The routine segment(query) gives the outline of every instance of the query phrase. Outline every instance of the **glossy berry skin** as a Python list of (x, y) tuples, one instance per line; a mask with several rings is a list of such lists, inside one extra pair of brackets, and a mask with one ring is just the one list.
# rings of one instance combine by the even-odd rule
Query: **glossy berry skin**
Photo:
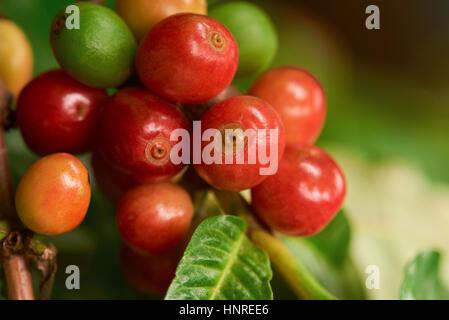
[(137, 253), (125, 245), (123, 245), (120, 252), (120, 264), (122, 273), (124, 277), (131, 286), (140, 292), (155, 297), (163, 297), (165, 294), (171, 282), (174, 278), (176, 269), (181, 257), (177, 249), (163, 254), (152, 254), (142, 255)]
[(249, 91), (249, 94), (262, 98), (271, 104), (278, 112), (285, 126), (287, 143), (314, 143), (320, 134), (324, 124), (327, 110), (325, 93), (322, 87), (316, 78), (308, 72), (299, 68), (286, 66), (272, 69), (260, 77), (255, 83)]
[(125, 21), (128, 25), (138, 40), (141, 40), (152, 27), (159, 22), (167, 17), (178, 13), (187, 12), (207, 15), (207, 0), (141, 0), (116, 0), (116, 11)]
[(42, 158), (32, 165), (26, 172), (22, 178), (16, 192), (15, 203), (18, 215), (21, 220), (26, 227), (37, 233), (47, 235), (56, 235), (65, 233), (70, 231), (77, 227), (83, 220), (88, 210), (91, 194), (88, 171), (82, 163), (75, 156), (65, 153), (56, 153)]
[(32, 77), (34, 59), (31, 45), (26, 35), (19, 26), (12, 21), (0, 18), (0, 79), (12, 94), (17, 97), (21, 90)]
[(67, 28), (67, 25), (73, 25), (74, 15), (66, 13), (66, 6), (55, 16), (50, 29), (50, 42), (54, 55), (62, 69), (82, 83), (93, 87), (106, 88), (113, 88), (122, 85), (133, 74), (134, 61), (137, 48), (137, 43), (131, 31), (121, 17), (112, 10), (104, 6), (85, 1), (75, 3), (79, 10), (79, 29)]
[(233, 34), (239, 46), (239, 64), (236, 77), (248, 77), (262, 71), (270, 65), (276, 53), (278, 45), (277, 33), (273, 24), (270, 18), (261, 8), (254, 4), (242, 1), (224, 1), (213, 8), (208, 15), (224, 24)]
[(94, 129), (100, 108), (107, 95), (105, 90), (92, 88), (80, 83), (60, 70), (54, 70), (42, 74), (31, 81), (22, 91), (18, 100), (16, 116), (19, 128), (28, 147), (39, 156), (57, 152), (82, 153), (91, 150), (93, 145)]
[(165, 183), (140, 185), (126, 193), (118, 203), (116, 217), (120, 233), (125, 243), (137, 252), (150, 254), (167, 252), (175, 248), (182, 243), (188, 232), (193, 216), (193, 204), (187, 192), (181, 187), (173, 183), (163, 182)]
[[(240, 191), (251, 188), (259, 184), (269, 176), (260, 174), (260, 169), (269, 167), (269, 165), (260, 163), (260, 157), (256, 154), (256, 160), (254, 164), (249, 163), (248, 159), (249, 150), (252, 150), (252, 143), (246, 138), (243, 146), (244, 158), (244, 163), (238, 164), (235, 155), (232, 163), (226, 163), (226, 153), (225, 148), (226, 144), (225, 129), (240, 129), (244, 131), (251, 129), (255, 130), (264, 129), (278, 129), (278, 140), (273, 142), (278, 146), (278, 151), (275, 157), (279, 161), (282, 157), (285, 145), (284, 128), (282, 123), (279, 117), (273, 108), (267, 103), (259, 98), (248, 96), (238, 96), (227, 99), (215, 105), (201, 118), (201, 130), (202, 134), (209, 129), (216, 129), (220, 131), (222, 140), (218, 143), (222, 143), (221, 164), (214, 163), (208, 164), (203, 161), (199, 164), (195, 162), (194, 168), (200, 176), (209, 184), (218, 189), (233, 191)], [(267, 150), (267, 154), (270, 155), (270, 132), (268, 130), (266, 138), (257, 139), (252, 142), (256, 145), (257, 149)], [(201, 145), (203, 157), (205, 153), (205, 148), (213, 142), (203, 141)], [(234, 144), (234, 156), (236, 153), (236, 145), (238, 142)]]
[(94, 152), (91, 159), (91, 162), (96, 184), (99, 190), (113, 203), (117, 203), (124, 194), (131, 189), (139, 184), (127, 173), (120, 170), (109, 162), (98, 152)]
[(178, 129), (190, 130), (190, 124), (180, 110), (175, 106), (157, 97), (143, 88), (135, 87), (130, 87), (120, 90), (108, 99), (101, 113), (97, 131), (99, 151), (107, 160), (121, 171), (131, 175), (138, 182), (152, 182), (166, 180), (178, 173), (185, 166), (182, 164), (174, 165), (170, 159), (170, 150), (178, 141), (170, 141), (170, 136), (173, 130)]
[(309, 236), (320, 232), (336, 214), (341, 207), (346, 193), (346, 183), (342, 171), (330, 156), (322, 150), (314, 146), (298, 144), (294, 145), (287, 145), (284, 156), (280, 163), (279, 170), (276, 175), (268, 177), (265, 181), (252, 190), (252, 205), (255, 212), (266, 225), (276, 231), (293, 236)]
[(157, 24), (143, 39), (138, 49), (136, 61), (137, 71), (143, 84), (154, 93), (171, 101), (186, 104), (194, 104), (201, 103), (213, 98), (223, 91), (232, 81), (238, 66), (238, 47), (232, 34), (219, 22), (209, 17), (201, 15), (187, 13), (171, 16)]

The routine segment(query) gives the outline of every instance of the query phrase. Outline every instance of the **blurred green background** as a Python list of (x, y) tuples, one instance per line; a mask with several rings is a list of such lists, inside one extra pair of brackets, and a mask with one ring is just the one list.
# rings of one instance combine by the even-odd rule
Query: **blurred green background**
[[(263, 7), (272, 18), (279, 34), (280, 46), (273, 65), (293, 64), (311, 70), (323, 84), (328, 98), (328, 116), (325, 128), (318, 144), (328, 149), (342, 165), (347, 176), (349, 192), (346, 204), (354, 232), (352, 251), (361, 275), (368, 264), (378, 264), (381, 268), (381, 289), (367, 293), (370, 298), (396, 298), (404, 264), (421, 249), (436, 247), (449, 257), (449, 2), (444, 0), (424, 1), (375, 1), (380, 8), (381, 30), (369, 30), (365, 29), (365, 8), (372, 2), (364, 1), (335, 1), (319, 0), (289, 1), (283, 0), (269, 1), (252, 1)], [(144, 298), (126, 284), (119, 271), (118, 256), (120, 241), (115, 225), (113, 207), (95, 190), (94, 197), (87, 218), (80, 228), (68, 234), (52, 238), (59, 251), (59, 270), (53, 298), (66, 299), (119, 299)], [(35, 59), (35, 74), (57, 67), (48, 42), (50, 24), (56, 12), (72, 2), (64, 0), (0, 0), (0, 11), (23, 28), (32, 43)], [(19, 133), (15, 130), (7, 134), (8, 151), (15, 182), (19, 180), (28, 166), (37, 159), (24, 146)], [(81, 272), (81, 290), (70, 291), (65, 288), (65, 267), (71, 264), (79, 265)], [(244, 89), (253, 79), (237, 82)], [(213, 6), (219, 1), (208, 1)], [(449, 280), (449, 271), (443, 274)], [(115, 6), (112, 0), (107, 5)]]

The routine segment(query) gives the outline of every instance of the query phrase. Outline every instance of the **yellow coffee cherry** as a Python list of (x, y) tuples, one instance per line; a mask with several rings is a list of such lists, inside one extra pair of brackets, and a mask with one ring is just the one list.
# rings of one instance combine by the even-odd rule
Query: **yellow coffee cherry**
[(17, 97), (17, 96), (21, 90), (32, 77), (33, 67), (33, 57), (31, 45), (27, 37), (20, 27), (10, 20), (0, 19), (0, 78), (8, 89)]

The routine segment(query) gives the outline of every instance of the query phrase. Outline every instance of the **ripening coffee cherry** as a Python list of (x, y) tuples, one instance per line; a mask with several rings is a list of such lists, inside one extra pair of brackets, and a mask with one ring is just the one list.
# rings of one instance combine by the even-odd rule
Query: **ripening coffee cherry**
[(299, 68), (286, 66), (272, 69), (260, 77), (250, 89), (249, 94), (262, 98), (271, 104), (279, 114), (285, 126), (287, 143), (314, 143), (320, 134), (324, 124), (327, 110), (325, 93), (321, 85), (317, 79), (307, 71)]
[(182, 243), (187, 234), (192, 221), (193, 213), (193, 204), (187, 192), (181, 187), (173, 183), (163, 182), (165, 183), (141, 185), (135, 188), (126, 193), (118, 203), (116, 217), (120, 234), (128, 246), (141, 253), (162, 253), (167, 252), (175, 248)]
[(209, 15), (224, 24), (233, 34), (237, 42), (239, 49), (239, 64), (236, 77), (242, 78), (251, 76), (268, 68), (276, 53), (278, 44), (277, 33), (273, 24), (270, 18), (261, 8), (254, 4), (242, 1), (231, 1), (227, 2), (223, 2), (216, 6), (210, 11)]
[(26, 227), (37, 233), (47, 235), (56, 235), (68, 232), (76, 228), (84, 219), (89, 206), (91, 194), (88, 171), (81, 161), (74, 156), (66, 153), (56, 153), (42, 158), (32, 165), (26, 172), (20, 182), (16, 192), (15, 203), (18, 216)]
[(131, 0), (116, 0), (116, 11), (126, 22), (134, 34), (136, 38), (140, 41), (153, 26), (169, 16), (179, 13), (187, 13), (207, 14), (207, 0)]
[(57, 14), (52, 23), (50, 35), (51, 46), (54, 54), (60, 65), (67, 73), (81, 82), (92, 87), (107, 88), (117, 87), (124, 83), (132, 73), (137, 44), (136, 40), (126, 24), (115, 12), (104, 6), (88, 2), (79, 2), (75, 4), (79, 9), (79, 26), (74, 25), (73, 17), (66, 13), (66, 6)]
[(156, 94), (171, 101), (186, 104), (195, 104), (204, 102), (215, 97), (231, 83), (237, 69), (238, 61), (238, 48), (233, 36), (221, 23), (207, 16), (187, 13), (171, 16), (157, 24), (143, 39), (138, 49), (136, 61), (137, 71), (143, 84), (150, 90)]
[(150, 254), (142, 255), (129, 248), (125, 245), (123, 245), (120, 252), (120, 266), (124, 277), (130, 285), (141, 293), (156, 297), (163, 297), (165, 294), (172, 280), (174, 279), (177, 266), (181, 256), (177, 249), (163, 254)]
[[(204, 180), (215, 188), (232, 191), (240, 191), (254, 187), (266, 179), (270, 172), (263, 174), (260, 170), (264, 171), (270, 168), (274, 170), (283, 155), (285, 143), (284, 130), (283, 124), (275, 111), (268, 103), (261, 99), (249, 96), (237, 96), (223, 101), (212, 107), (201, 119), (202, 142), (201, 147), (201, 164), (197, 163), (194, 157), (195, 169)], [(210, 129), (214, 129), (220, 133), (219, 137), (209, 137), (210, 141), (203, 136)], [(235, 133), (234, 137), (228, 133)]]
[(21, 90), (31, 78), (33, 70), (33, 54), (31, 46), (27, 37), (20, 27), (13, 22), (12, 21), (0, 18), (0, 79), (16, 98)]
[(255, 212), (266, 225), (276, 231), (293, 236), (309, 236), (320, 232), (337, 213), (342, 206), (346, 191), (346, 183), (342, 171), (330, 156), (322, 150), (314, 146), (296, 144), (298, 145), (287, 145), (284, 155), (276, 175), (268, 177), (265, 181), (252, 190), (252, 205)]
[(110, 201), (114, 203), (118, 202), (123, 195), (128, 191), (139, 184), (133, 179), (129, 173), (123, 171), (116, 167), (104, 158), (103, 155), (98, 152), (94, 152), (92, 155), (91, 162), (96, 184), (98, 188)]
[(31, 81), (22, 91), (18, 100), (16, 116), (19, 128), (27, 145), (31, 150), (39, 155), (44, 155), (57, 152), (80, 153), (92, 150), (94, 138), (94, 130), (99, 110), (107, 95), (105, 90), (88, 87), (69, 76), (61, 70), (54, 70), (42, 74)]
[(179, 142), (169, 140), (173, 130), (182, 129), (189, 131), (191, 126), (181, 111), (175, 106), (157, 97), (143, 88), (135, 87), (129, 87), (119, 91), (107, 100), (99, 118), (97, 135), (99, 150), (108, 161), (120, 170), (129, 174), (138, 182), (152, 182), (166, 180), (175, 175), (183, 168), (184, 164), (174, 164), (170, 158), (171, 148)]

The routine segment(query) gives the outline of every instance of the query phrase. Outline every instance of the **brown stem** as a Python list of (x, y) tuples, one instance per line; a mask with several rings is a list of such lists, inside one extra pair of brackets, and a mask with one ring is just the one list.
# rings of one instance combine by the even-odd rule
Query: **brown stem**
[(4, 85), (1, 81), (1, 78), (0, 81), (0, 124), (4, 128), (2, 129), (7, 130), (11, 128), (15, 125), (15, 112), (9, 107), (12, 105), (13, 95), (6, 89)]
[(41, 260), (38, 261), (38, 267), (41, 271), (42, 275), (39, 286), (39, 290), (40, 294), (39, 299), (42, 300), (46, 300), (50, 299), (53, 287), (55, 277), (57, 269), (56, 255), (56, 251), (54, 246), (50, 247), (52, 248), (47, 249), (43, 256)]
[(10, 173), (4, 136), (3, 128), (0, 125), (0, 218), (9, 222), (11, 229), (16, 230), (22, 227), (22, 225), (15, 212), (14, 203), (14, 195), (12, 181)]
[[(11, 229), (16, 230), (22, 228), (22, 225), (16, 214), (14, 204), (14, 193), (11, 175), (10, 172), (8, 159), (4, 135), (3, 125), (0, 125), (0, 218), (3, 220), (7, 220)], [(11, 95), (0, 79), (0, 114), (2, 121), (4, 118), (3, 116), (7, 114), (9, 109), (9, 105), (11, 101)]]
[(20, 232), (11, 232), (2, 243), (1, 253), (3, 266), (8, 290), (8, 298), (11, 300), (33, 300), (34, 296), (31, 276), (25, 256), (23, 253), (24, 243), (26, 240)]
[(46, 300), (50, 299), (52, 291), (54, 281), (57, 269), (57, 251), (56, 247), (52, 244), (46, 244), (37, 238), (33, 238), (30, 242), (28, 242), (29, 245), (25, 251), (27, 256), (28, 261), (36, 265), (42, 274), (40, 279), (39, 288), (39, 300)]
[(34, 300), (34, 296), (31, 284), (32, 282), (30, 273), (28, 270), (28, 266), (24, 257), (19, 255), (15, 255), (7, 259), (3, 264), (4, 271), (6, 276), (6, 282), (8, 289), (8, 298), (11, 300)]
[[(4, 136), (4, 130), (3, 125), (0, 125), (0, 219), (8, 221), (9, 225), (13, 231), (2, 242), (1, 254), (2, 262), (8, 289), (8, 298), (13, 300), (34, 299), (31, 276), (25, 256), (20, 250), (23, 246), (24, 236), (20, 233), (14, 231), (23, 230), (23, 226), (16, 214), (14, 203), (14, 193)], [(11, 96), (0, 79), (0, 114), (3, 116), (8, 113)]]

